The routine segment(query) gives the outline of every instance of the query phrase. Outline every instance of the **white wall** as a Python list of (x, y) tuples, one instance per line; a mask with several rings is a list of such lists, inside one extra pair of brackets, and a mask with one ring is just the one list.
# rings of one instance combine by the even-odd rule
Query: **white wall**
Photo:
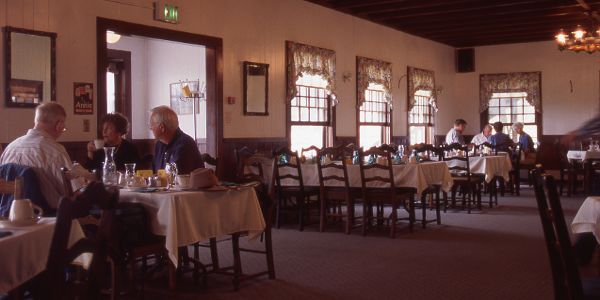
[[(479, 74), (515, 72), (542, 71), (543, 134), (552, 135), (563, 134), (578, 127), (586, 120), (598, 114), (600, 105), (599, 82), (600, 58), (599, 54), (576, 53), (568, 51), (560, 52), (554, 42), (529, 43), (479, 47), (475, 49), (475, 66), (476, 72), (456, 75), (455, 80), (456, 86), (455, 91), (456, 109), (464, 110), (468, 123), (477, 125), (468, 127), (468, 133), (475, 133), (479, 126), (479, 114), (478, 110), (479, 96)], [(570, 81), (574, 85), (571, 93)]]
[[(338, 108), (338, 136), (354, 136), (356, 131), (355, 120), (355, 80), (343, 83), (342, 74), (349, 71), (355, 77), (355, 56), (360, 55), (392, 62), (394, 73), (394, 135), (406, 135), (406, 79), (406, 65), (435, 70), (437, 83), (445, 88), (439, 100), (440, 112), (451, 111), (453, 115), (440, 114), (438, 124), (443, 134), (459, 111), (453, 102), (454, 90), (453, 48), (413, 36), (299, 0), (173, 0), (181, 9), (181, 23), (176, 25), (152, 21), (152, 0), (120, 0), (131, 5), (99, 0), (0, 0), (0, 11), (11, 11), (10, 15), (0, 13), (0, 25), (20, 27), (57, 33), (57, 98), (70, 114), (73, 110), (72, 82), (93, 82), (96, 88), (96, 55), (95, 32), (96, 16), (223, 38), (224, 70), (224, 98), (232, 96), (237, 98), (236, 105), (224, 104), (224, 137), (283, 137), (285, 133), (285, 40), (292, 40), (335, 50), (337, 54), (337, 93), (341, 102)], [(240, 63), (245, 60), (270, 64), (269, 117), (243, 116), (242, 102), (242, 68)], [(33, 120), (33, 109), (8, 109), (3, 107), (0, 111), (0, 128), (11, 128), (0, 132), (0, 142), (8, 142), (25, 132), (33, 124), (22, 120)], [(67, 121), (68, 130), (61, 140), (74, 141), (91, 139), (95, 132), (95, 116), (70, 116)], [(92, 127), (89, 133), (83, 132), (82, 119), (91, 119)], [(1, 79), (0, 90), (5, 87)], [(0, 69), (5, 68), (0, 61)]]

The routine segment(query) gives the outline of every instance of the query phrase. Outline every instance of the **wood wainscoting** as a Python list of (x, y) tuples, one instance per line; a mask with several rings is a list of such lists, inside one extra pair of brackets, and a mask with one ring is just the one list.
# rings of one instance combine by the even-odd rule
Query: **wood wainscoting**
[[(154, 149), (155, 139), (138, 139), (130, 141), (137, 147), (139, 154), (143, 161), (139, 163), (136, 167), (136, 169), (152, 169), (151, 160), (148, 159), (149, 155), (153, 155)], [(65, 148), (70, 157), (73, 162), (83, 162), (87, 161), (87, 145), (89, 141), (75, 141), (73, 142), (60, 142)]]
[(222, 147), (219, 151), (219, 177), (228, 181), (235, 181), (236, 177), (236, 170), (235, 149), (239, 149), (245, 146), (251, 149), (263, 152), (271, 152), (276, 149), (287, 146), (287, 140), (284, 136), (280, 138), (227, 138), (223, 139)]

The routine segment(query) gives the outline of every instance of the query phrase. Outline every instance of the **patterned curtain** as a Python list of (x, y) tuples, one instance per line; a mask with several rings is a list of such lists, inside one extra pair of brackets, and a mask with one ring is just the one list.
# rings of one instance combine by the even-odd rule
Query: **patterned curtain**
[(290, 101), (296, 96), (296, 82), (302, 75), (302, 73), (307, 73), (311, 75), (321, 75), (327, 82), (326, 89), (331, 98), (335, 100), (335, 51), (308, 45), (286, 41), (287, 69), (287, 100)]
[(489, 106), (489, 101), (494, 93), (525, 92), (527, 93), (526, 99), (528, 103), (534, 107), (537, 112), (542, 113), (541, 98), (541, 72), (518, 72), (516, 73), (490, 74), (484, 74), (480, 75), (480, 112), (487, 110)]
[(392, 70), (391, 63), (373, 59), (357, 56), (357, 84), (358, 106), (361, 107), (365, 100), (365, 91), (368, 87), (370, 83), (380, 84), (383, 85), (385, 97), (387, 102), (392, 107), (391, 81), (392, 75)]
[(430, 103), (436, 111), (437, 109), (435, 82), (434, 71), (422, 69), (411, 67), (409, 65), (407, 74), (408, 88), (408, 110), (410, 111), (414, 106), (416, 102), (415, 97), (415, 93), (419, 90), (423, 90), (432, 92), (431, 93)]

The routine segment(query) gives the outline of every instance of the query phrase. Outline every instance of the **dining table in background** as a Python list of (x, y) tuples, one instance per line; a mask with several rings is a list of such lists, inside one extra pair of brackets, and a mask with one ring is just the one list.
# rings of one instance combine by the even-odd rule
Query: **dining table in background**
[[(509, 155), (499, 153), (498, 155), (476, 156), (469, 156), (469, 166), (472, 173), (485, 175), (485, 181), (489, 183), (497, 176), (502, 177), (506, 181), (510, 180), (509, 173), (512, 168), (512, 163)], [(457, 160), (450, 161), (446, 161), (449, 167), (457, 166), (459, 164), (466, 164), (466, 162)]]
[(600, 197), (595, 196), (591, 196), (586, 198), (580, 207), (571, 224), (571, 229), (573, 233), (582, 233), (591, 232), (595, 237), (599, 244), (600, 242)]
[(596, 151), (574, 150), (569, 150), (567, 153), (567, 159), (570, 161), (575, 160), (584, 161), (588, 159), (600, 159), (600, 151)]
[[(51, 243), (55, 226), (56, 218), (43, 218), (36, 224), (22, 227), (12, 226), (8, 223), (3, 223), (3, 227), (0, 231), (9, 231), (13, 234), (0, 238), (0, 294), (9, 292), (31, 279), (45, 270), (50, 250)], [(69, 239), (69, 246), (71, 246), (76, 242), (84, 237), (84, 232), (76, 219), (72, 224)], [(74, 262), (87, 268), (91, 262), (92, 254), (81, 254)]]

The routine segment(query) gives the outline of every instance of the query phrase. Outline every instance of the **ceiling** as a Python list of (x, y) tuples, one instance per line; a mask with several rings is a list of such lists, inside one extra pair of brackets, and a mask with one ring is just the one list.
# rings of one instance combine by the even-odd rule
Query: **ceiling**
[(562, 28), (569, 32), (578, 25), (589, 26), (593, 22), (599, 23), (600, 15), (595, 11), (600, 9), (600, 0), (306, 0), (314, 3), (408, 33), (459, 48), (463, 47), (553, 40), (555, 34)]

